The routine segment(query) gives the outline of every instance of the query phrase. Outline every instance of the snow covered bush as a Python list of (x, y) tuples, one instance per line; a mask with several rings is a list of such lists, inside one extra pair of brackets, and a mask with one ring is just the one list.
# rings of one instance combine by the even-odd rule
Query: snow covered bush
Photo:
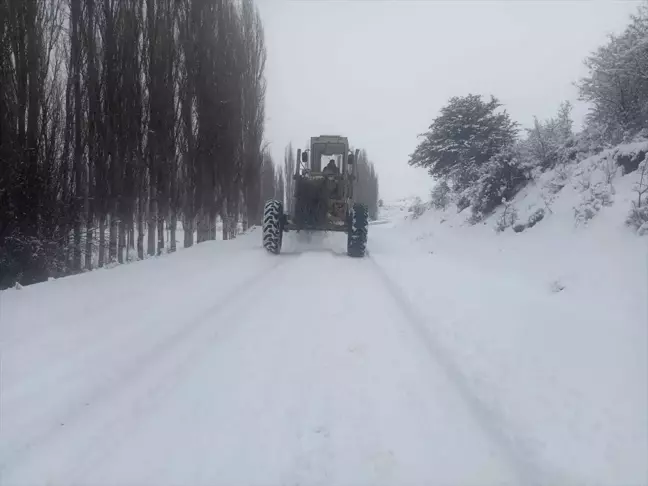
[(512, 226), (516, 223), (518, 219), (518, 215), (517, 210), (510, 202), (504, 202), (505, 206), (503, 211), (497, 221), (495, 229), (498, 233), (503, 231)]
[(478, 181), (473, 185), (472, 191), (471, 204), (474, 221), (479, 221), (489, 214), (504, 200), (511, 200), (519, 190), (527, 181), (524, 171), (520, 166), (519, 160), (509, 148), (494, 156), (480, 168)]
[(626, 220), (626, 224), (631, 227), (635, 229), (640, 236), (648, 234), (648, 205), (639, 206), (637, 202), (633, 201), (631, 209)]
[(49, 241), (25, 235), (18, 231), (14, 231), (0, 240), (0, 289), (12, 286), (17, 282), (28, 283), (47, 280), (49, 276), (58, 274), (65, 266), (64, 254), (57, 242)]
[(639, 164), (640, 178), (633, 189), (633, 190), (637, 195), (637, 200), (632, 202), (632, 207), (626, 220), (626, 224), (636, 229), (639, 235), (643, 235), (648, 234), (648, 201), (646, 201), (646, 197), (648, 197), (648, 157), (644, 157), (644, 160)]
[(517, 224), (513, 226), (513, 230), (515, 233), (519, 233), (525, 230), (526, 229), (526, 225), (522, 224)]
[(526, 226), (530, 228), (534, 226), (543, 219), (544, 219), (545, 214), (545, 210), (543, 208), (539, 208), (530, 215)]
[(412, 213), (412, 219), (416, 219), (426, 212), (430, 208), (428, 204), (423, 202), (420, 197), (416, 197), (412, 205), (408, 209), (409, 212)]
[(603, 207), (612, 205), (614, 190), (613, 185), (602, 182), (594, 185), (590, 185), (582, 194), (580, 204), (574, 208), (574, 214), (576, 225), (584, 224), (593, 218)]
[(468, 195), (464, 193), (458, 196), (456, 202), (457, 212), (459, 213), (470, 206), (470, 199)]
[(540, 208), (533, 212), (529, 217), (527, 223), (517, 223), (518, 215), (517, 210), (509, 204), (507, 204), (505, 210), (500, 216), (496, 225), (496, 231), (500, 232), (511, 226), (514, 232), (519, 233), (531, 228), (544, 218), (545, 214), (545, 209)]
[(561, 164), (556, 167), (554, 172), (554, 176), (546, 185), (549, 192), (553, 195), (557, 194), (567, 183), (571, 176), (572, 171), (570, 166), (565, 164)]
[(451, 190), (448, 184), (445, 180), (441, 180), (432, 190), (431, 193), (431, 200), (430, 202), (432, 207), (438, 210), (446, 210), (450, 202), (451, 196)]
[(535, 117), (534, 122), (534, 127), (526, 130), (528, 136), (519, 143), (519, 150), (524, 166), (531, 169), (537, 167), (543, 170), (553, 167), (557, 164), (567, 162), (572, 153), (567, 147), (568, 143), (573, 144), (572, 122), (571, 115), (572, 105), (568, 102), (563, 102), (556, 117), (541, 122)]

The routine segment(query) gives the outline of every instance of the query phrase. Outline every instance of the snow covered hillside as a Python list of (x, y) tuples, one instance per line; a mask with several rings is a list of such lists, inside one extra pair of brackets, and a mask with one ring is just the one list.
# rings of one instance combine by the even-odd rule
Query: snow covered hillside
[(471, 224), (469, 206), (460, 212), (453, 203), (442, 211), (418, 200), (404, 200), (388, 206), (383, 213), (401, 217), (392, 236), (408, 240), (414, 254), (426, 252), (430, 263), (424, 274), (416, 257), (410, 266), (395, 260), (392, 266), (395, 277), (412, 283), (412, 302), (426, 302), (428, 322), (434, 322), (442, 342), (449, 347), (489, 402), (523, 427), (537, 453), (551, 463), (583, 475), (585, 484), (648, 484), (648, 418), (648, 239), (626, 223), (640, 186), (642, 166), (625, 175), (620, 163), (639, 163), (648, 151), (647, 142), (619, 146), (572, 165), (548, 171), (480, 223)]
[(354, 260), (346, 257), (344, 235), (318, 236), (307, 242), (288, 233), (281, 256), (265, 254), (257, 230), (231, 241), (207, 242), (174, 254), (0, 293), (0, 343), (2, 354), (0, 473), (3, 485), (257, 485), (274, 484), (331, 485), (432, 484), (455, 485), (648, 485), (647, 363), (645, 241), (622, 227), (627, 208), (606, 205), (586, 227), (573, 227), (559, 208), (563, 194), (554, 200), (554, 212), (528, 231), (495, 233), (491, 224), (466, 227), (462, 213), (428, 211), (413, 221), (406, 201), (386, 206), (369, 231), (369, 256)]

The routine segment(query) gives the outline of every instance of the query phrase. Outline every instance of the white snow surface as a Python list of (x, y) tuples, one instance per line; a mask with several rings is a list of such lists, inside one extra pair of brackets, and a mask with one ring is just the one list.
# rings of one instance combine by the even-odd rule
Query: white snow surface
[(553, 216), (524, 232), (495, 234), (489, 225), (463, 226), (462, 215), (429, 211), (416, 221), (407, 220), (403, 202), (384, 208), (380, 221), (370, 227), (369, 255), (363, 260), (346, 257), (344, 235), (316, 236), (309, 242), (288, 233), (281, 256), (263, 252), (258, 229), (235, 240), (204, 243), (179, 253), (4, 292), (0, 296), (1, 392), (0, 483), (4, 485), (507, 485), (648, 485), (648, 353), (645, 239), (622, 228), (615, 206), (603, 208), (585, 229), (566, 228), (564, 218)]

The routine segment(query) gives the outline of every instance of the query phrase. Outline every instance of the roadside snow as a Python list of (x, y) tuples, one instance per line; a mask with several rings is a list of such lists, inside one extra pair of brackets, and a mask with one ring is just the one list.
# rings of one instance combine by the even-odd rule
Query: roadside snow
[[(608, 161), (617, 153), (634, 154), (648, 149), (645, 142), (615, 148), (568, 168), (569, 175), (550, 170), (520, 193), (510, 204), (523, 224), (539, 208), (546, 210), (543, 220), (517, 234), (511, 227), (498, 234), (495, 229), (504, 207), (478, 225), (468, 225), (469, 208), (459, 214), (453, 205), (445, 211), (428, 210), (417, 218), (399, 203), (389, 205), (384, 212), (399, 220), (380, 238), (373, 238), (372, 255), (392, 280), (399, 283), (409, 305), (419, 313), (433, 339), (450, 355), (480, 402), (495, 414), (516, 443), (558, 484), (648, 485), (648, 238), (637, 236), (625, 223), (639, 174), (624, 174)], [(598, 204), (589, 220), (579, 219), (579, 209), (594, 187), (606, 186), (611, 199), (608, 204)], [(556, 188), (556, 178), (563, 182)]]

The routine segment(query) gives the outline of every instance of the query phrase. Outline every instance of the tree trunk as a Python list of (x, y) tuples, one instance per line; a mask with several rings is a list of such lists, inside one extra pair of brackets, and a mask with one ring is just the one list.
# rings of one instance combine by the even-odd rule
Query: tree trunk
[(177, 248), (176, 240), (176, 236), (177, 218), (175, 211), (173, 211), (171, 217), (170, 225), (169, 250), (171, 252), (175, 252)]
[(94, 217), (92, 209), (92, 205), (88, 203), (89, 208), (88, 213), (86, 227), (85, 257), (85, 269), (89, 271), (92, 270), (93, 250), (93, 246), (94, 234), (93, 227), (94, 223), (93, 219)]
[(123, 215), (120, 219), (119, 224), (118, 249), (118, 262), (123, 265), (124, 262), (124, 254), (126, 250), (126, 223), (125, 218)]
[(126, 254), (127, 261), (131, 261), (131, 257), (133, 252), (135, 248), (135, 230), (133, 217), (132, 216), (129, 218), (128, 231), (128, 240)]
[(224, 210), (221, 214), (222, 230), (222, 240), (228, 240), (229, 238), (229, 219)]
[(183, 221), (184, 243), (184, 248), (188, 248), (194, 245), (194, 235), (195, 227), (193, 219), (186, 219)]
[(157, 254), (160, 255), (163, 253), (165, 247), (164, 232), (164, 218), (162, 215), (158, 215), (157, 222), (158, 241), (158, 245)]
[(148, 221), (147, 226), (148, 235), (147, 242), (148, 242), (147, 249), (147, 254), (151, 256), (155, 255), (155, 239), (156, 219), (157, 209), (155, 189), (151, 180), (149, 207)]
[(104, 265), (105, 261), (105, 216), (100, 214), (99, 219), (99, 246), (98, 265), (101, 269)]
[(109, 259), (110, 263), (114, 263), (117, 259), (117, 241), (118, 225), (117, 208), (113, 206), (113, 210), (110, 216), (109, 239)]
[(137, 240), (137, 249), (138, 259), (143, 261), (144, 257), (144, 230), (143, 203), (141, 198), (138, 205), (137, 220), (137, 233), (138, 231)]

